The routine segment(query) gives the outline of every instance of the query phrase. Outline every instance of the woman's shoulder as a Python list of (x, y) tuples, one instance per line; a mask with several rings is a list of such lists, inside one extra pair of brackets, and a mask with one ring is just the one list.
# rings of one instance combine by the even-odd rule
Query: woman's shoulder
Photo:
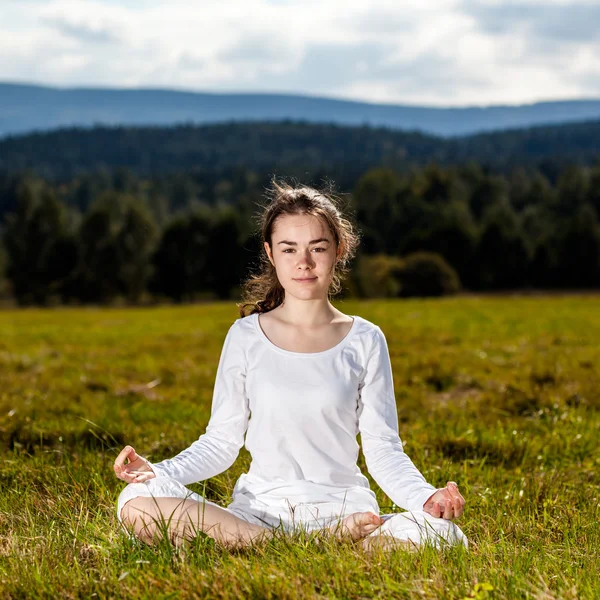
[(234, 335), (246, 334), (254, 330), (255, 328), (254, 320), (256, 319), (256, 314), (251, 314), (244, 317), (240, 317), (235, 320), (231, 325), (229, 331)]
[(359, 342), (364, 351), (367, 353), (375, 346), (381, 343), (382, 340), (385, 340), (385, 335), (379, 326), (375, 323), (363, 317), (354, 314), (354, 319), (358, 321), (355, 324), (355, 334), (354, 339)]
[(381, 328), (373, 322), (361, 316), (357, 315), (352, 315), (357, 321), (356, 325), (357, 333), (360, 333), (369, 337), (373, 337), (376, 335), (383, 335)]

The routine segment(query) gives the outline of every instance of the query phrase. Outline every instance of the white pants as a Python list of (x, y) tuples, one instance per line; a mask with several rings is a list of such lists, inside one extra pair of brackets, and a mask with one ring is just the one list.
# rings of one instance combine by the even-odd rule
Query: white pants
[[(162, 497), (190, 499), (200, 503), (216, 506), (251, 524), (274, 528), (282, 526), (285, 532), (290, 532), (299, 527), (307, 531), (317, 530), (333, 525), (342, 518), (355, 512), (373, 511), (371, 507), (357, 506), (332, 502), (288, 504), (284, 511), (281, 505), (270, 506), (265, 502), (260, 509), (247, 507), (235, 499), (228, 507), (222, 507), (204, 498), (170, 477), (158, 476), (146, 482), (129, 484), (122, 490), (117, 503), (117, 516), (121, 524), (121, 510), (126, 502), (136, 497)], [(463, 545), (468, 548), (468, 540), (459, 527), (451, 521), (433, 517), (423, 511), (408, 512), (380, 515), (385, 522), (369, 536), (376, 536), (380, 534), (389, 535), (399, 540), (412, 542), (418, 545), (429, 543), (438, 548), (449, 545)]]

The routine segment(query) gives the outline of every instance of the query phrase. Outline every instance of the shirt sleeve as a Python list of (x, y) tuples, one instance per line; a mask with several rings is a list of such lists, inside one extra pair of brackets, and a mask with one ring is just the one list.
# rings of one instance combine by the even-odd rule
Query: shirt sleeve
[(249, 422), (249, 407), (245, 388), (246, 364), (242, 333), (237, 320), (229, 329), (224, 342), (217, 370), (212, 401), (211, 416), (205, 432), (187, 448), (172, 458), (154, 464), (147, 461), (157, 476), (166, 475), (185, 485), (207, 479), (225, 471), (234, 463), (244, 442), (244, 436)]
[(368, 470), (382, 490), (390, 497), (395, 504), (406, 510), (418, 511), (423, 510), (423, 504), (437, 489), (428, 483), (404, 451), (398, 430), (398, 419), (393, 384), (392, 370), (386, 338), (380, 328), (376, 327), (364, 374), (359, 387), (358, 427)]

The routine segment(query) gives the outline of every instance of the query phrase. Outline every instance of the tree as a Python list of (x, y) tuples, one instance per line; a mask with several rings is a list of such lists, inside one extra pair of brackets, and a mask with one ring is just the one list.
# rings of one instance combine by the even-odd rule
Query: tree
[(406, 187), (401, 189), (398, 198), (398, 207), (399, 215), (389, 247), (390, 254), (400, 255), (422, 249), (423, 240), (427, 238), (433, 226), (438, 223), (440, 212), (437, 206), (428, 203), (416, 196), (410, 188)]
[(150, 263), (157, 237), (157, 230), (150, 213), (140, 200), (132, 196), (110, 192), (97, 199), (86, 214), (81, 225), (79, 234), (80, 250), (80, 258), (77, 277), (70, 289), (71, 294), (86, 302), (93, 301), (108, 302), (120, 295), (124, 295), (130, 303), (139, 300), (151, 272)]
[(571, 166), (564, 170), (561, 174), (557, 185), (556, 208), (559, 215), (567, 217), (574, 215), (577, 210), (586, 202), (589, 188), (589, 181), (586, 172), (579, 167)]
[(481, 175), (481, 178), (476, 182), (471, 194), (469, 203), (471, 211), (477, 220), (480, 220), (488, 207), (496, 205), (505, 201), (508, 199), (508, 192), (506, 182), (503, 177), (486, 175)]
[(20, 189), (16, 212), (7, 216), (7, 224), (4, 241), (9, 263), (6, 276), (11, 280), (13, 292), (19, 304), (47, 304), (51, 296), (62, 293), (63, 287), (76, 266), (77, 259), (76, 240), (67, 227), (67, 210), (56, 198), (53, 192), (46, 188), (38, 199), (27, 184)]
[(460, 279), (469, 285), (474, 285), (477, 281), (476, 274), (473, 270), (473, 264), (474, 254), (477, 242), (477, 229), (470, 211), (468, 205), (463, 202), (455, 200), (439, 208), (428, 229), (417, 230), (419, 234), (415, 232), (403, 248), (405, 252), (427, 251), (439, 254), (457, 270)]
[(151, 291), (171, 298), (178, 302), (192, 299), (197, 292), (207, 289), (209, 276), (208, 259), (208, 250), (211, 232), (211, 213), (206, 207), (199, 207), (191, 215), (178, 215), (167, 225), (152, 260), (154, 268), (154, 273), (150, 286)]
[(579, 287), (590, 288), (600, 286), (600, 228), (598, 224), (598, 216), (594, 208), (589, 204), (584, 204), (578, 210), (566, 229), (560, 245), (560, 287)]
[(78, 267), (78, 275), (70, 289), (70, 294), (85, 302), (108, 302), (118, 295), (119, 290), (118, 277), (118, 262), (114, 243), (115, 223), (117, 217), (106, 201), (95, 201), (85, 215), (79, 231), (80, 253), (80, 261)]
[(533, 207), (549, 207), (555, 204), (555, 198), (554, 191), (545, 176), (536, 170), (532, 175), (521, 168), (513, 172), (510, 179), (510, 201), (512, 206), (518, 213)]
[(504, 201), (492, 205), (486, 210), (483, 221), (483, 229), (479, 242), (477, 251), (479, 274), (479, 285), (485, 289), (508, 289), (522, 287), (525, 283), (528, 270), (529, 254), (526, 243), (522, 235), (517, 218), (508, 202)]
[(245, 271), (247, 258), (242, 252), (242, 227), (238, 215), (232, 207), (223, 207), (213, 212), (209, 234), (207, 254), (207, 284), (216, 294), (219, 299), (226, 299), (230, 297), (232, 288), (239, 286)]
[(546, 289), (558, 287), (559, 278), (557, 270), (559, 259), (555, 233), (553, 232), (538, 240), (533, 248), (533, 255), (530, 264), (528, 279), (534, 287)]
[(31, 177), (19, 174), (20, 175), (0, 172), (0, 224), (5, 220), (5, 216), (9, 213), (16, 213), (20, 198), (24, 187), (28, 188), (32, 194), (35, 193), (35, 185)]
[(520, 216), (520, 228), (526, 240), (533, 248), (541, 239), (547, 239), (553, 233), (556, 228), (556, 221), (553, 217), (551, 210), (547, 207), (542, 205), (529, 205), (523, 211)]
[(433, 204), (442, 205), (448, 203), (456, 194), (456, 186), (458, 181), (453, 170), (441, 168), (438, 164), (431, 164), (424, 169), (416, 173), (412, 180), (412, 190), (414, 195), (429, 204)]
[(155, 248), (158, 236), (157, 228), (150, 212), (144, 204), (139, 201), (132, 201), (128, 205), (119, 230), (116, 234), (114, 242), (116, 249), (116, 254), (119, 267), (118, 272), (118, 278), (119, 290), (123, 293), (130, 303), (135, 303), (139, 300), (146, 288), (146, 284), (152, 272), (151, 256)]
[(398, 203), (398, 197), (402, 183), (394, 171), (387, 169), (372, 169), (364, 174), (357, 183), (353, 195), (353, 206), (356, 212), (356, 217), (361, 226), (363, 235), (362, 242), (365, 253), (372, 254), (383, 252), (389, 253), (397, 243), (398, 230), (397, 228), (398, 222), (401, 218), (401, 209)]
[(8, 267), (8, 258), (3, 244), (0, 244), (0, 297), (8, 296), (8, 280), (6, 276)]
[(587, 199), (587, 203), (591, 204), (594, 208), (597, 214), (600, 215), (600, 162), (592, 169), (590, 175)]

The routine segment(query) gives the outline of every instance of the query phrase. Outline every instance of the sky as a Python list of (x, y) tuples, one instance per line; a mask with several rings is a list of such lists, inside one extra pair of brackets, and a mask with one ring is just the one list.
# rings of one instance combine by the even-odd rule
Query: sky
[(161, 88), (214, 92), (276, 92), (384, 103), (437, 106), (514, 105), (539, 101), (600, 97), (600, 0), (524, 0), (503, 2), (487, 0), (226, 0), (193, 2), (174, 0), (0, 0), (0, 81), (47, 84), (62, 87)]

